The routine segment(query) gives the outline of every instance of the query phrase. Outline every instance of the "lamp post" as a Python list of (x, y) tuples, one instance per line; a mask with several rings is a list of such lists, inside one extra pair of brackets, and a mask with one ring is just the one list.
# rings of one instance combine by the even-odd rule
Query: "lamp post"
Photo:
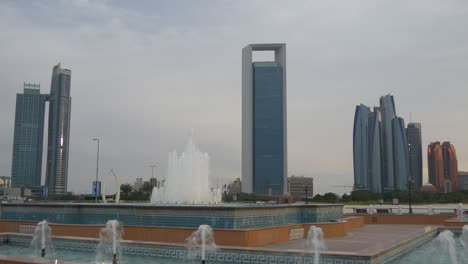
[(408, 180), (408, 197), (409, 201), (408, 199), (409, 205), (409, 214), (412, 214), (413, 213), (411, 203), (411, 189), (412, 185), (415, 181), (415, 178), (413, 177), (409, 177)]
[(99, 164), (99, 155), (100, 139), (96, 138), (92, 140), (95, 141), (97, 141), (97, 150), (96, 167), (96, 179), (94, 187), (95, 195), (95, 201), (97, 204), (98, 196), (98, 182)]

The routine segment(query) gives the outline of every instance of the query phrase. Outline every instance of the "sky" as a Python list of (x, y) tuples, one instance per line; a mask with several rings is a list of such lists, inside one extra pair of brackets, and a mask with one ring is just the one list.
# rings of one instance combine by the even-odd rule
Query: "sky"
[[(241, 49), (250, 43), (287, 43), (288, 173), (314, 177), (314, 193), (349, 191), (353, 183), (352, 140), (354, 109), (357, 104), (376, 106), (381, 95), (394, 94), (397, 114), (408, 122), (411, 112), (412, 122), (422, 122), (424, 177), (427, 182), (426, 146), (432, 141), (451, 141), (457, 151), (459, 170), (468, 170), (468, 2), (463, 0), (375, 1), (332, 1), (272, 1), (161, 0), (157, 1), (14, 1), (2, 0), (0, 7), (0, 175), (10, 176), (16, 93), (22, 93), (23, 82), (40, 83), (42, 93), (49, 93), (52, 67), (58, 63), (72, 71), (71, 91), (72, 101), (69, 177), (68, 190), (79, 193), (89, 193), (95, 176), (96, 144), (92, 139), (100, 138), (100, 178), (112, 185), (109, 169), (113, 169), (123, 183), (133, 183), (136, 177), (151, 178), (151, 165), (156, 164), (155, 177), (166, 177), (168, 153), (173, 150), (182, 151), (192, 128), (199, 148), (211, 155), (211, 177), (224, 184), (241, 176)], [(253, 54), (256, 60), (270, 60), (271, 53)]]

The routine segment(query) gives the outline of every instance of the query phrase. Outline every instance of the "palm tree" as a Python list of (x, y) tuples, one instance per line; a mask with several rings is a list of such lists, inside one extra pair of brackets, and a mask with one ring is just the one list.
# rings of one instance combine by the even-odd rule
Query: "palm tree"
[(153, 188), (152, 184), (148, 181), (145, 181), (142, 186), (141, 190), (145, 196), (149, 197), (149, 194), (150, 196), (153, 189)]
[(128, 184), (122, 184), (120, 187), (121, 192), (124, 194), (125, 200), (127, 200), (129, 195), (133, 190), (133, 186), (132, 185), (127, 183)]

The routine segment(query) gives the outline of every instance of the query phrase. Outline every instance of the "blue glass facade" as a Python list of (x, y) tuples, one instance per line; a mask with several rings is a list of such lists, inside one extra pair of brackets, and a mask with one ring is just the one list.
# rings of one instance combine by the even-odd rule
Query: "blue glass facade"
[(279, 195), (283, 194), (284, 184), (283, 169), (284, 161), (284, 124), (283, 120), (284, 116), (283, 109), (283, 70), (280, 64), (273, 62), (255, 62), (253, 65), (253, 192), (261, 194), (266, 194)]
[(414, 182), (413, 186), (415, 190), (419, 190), (422, 186), (422, 154), (421, 123), (409, 123), (406, 129), (407, 138), (408, 144), (409, 164), (410, 172), (410, 176), (415, 178), (415, 182)]
[(368, 187), (369, 179), (369, 163), (369, 150), (368, 143), (369, 117), (370, 111), (369, 107), (362, 105), (356, 106), (355, 113), (354, 121), (353, 138), (353, 154), (354, 176), (354, 190), (358, 191), (359, 190), (367, 191), (369, 186)]
[(49, 113), (48, 142), (46, 181), (50, 194), (65, 194), (67, 191), (68, 167), (70, 128), (71, 100), (70, 94), (71, 74), (70, 70), (60, 68), (60, 63), (54, 67), (52, 76), (51, 87)]
[(12, 170), (12, 187), (26, 187), (39, 186), (41, 182), (43, 141), (45, 106), (47, 95), (40, 94), (39, 85), (33, 85), (25, 84), (25, 87), (33, 86), (37, 89), (24, 88), (24, 94), (17, 94), (15, 116), (14, 138), (13, 143)]

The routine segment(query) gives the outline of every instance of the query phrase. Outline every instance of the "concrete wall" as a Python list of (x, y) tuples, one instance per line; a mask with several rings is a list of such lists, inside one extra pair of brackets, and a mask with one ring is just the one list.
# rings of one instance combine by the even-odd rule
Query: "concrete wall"
[[(288, 241), (290, 230), (304, 228), (304, 239), (311, 225), (315, 225), (323, 229), (325, 237), (337, 237), (344, 236), (353, 228), (359, 227), (363, 225), (364, 221), (363, 217), (351, 217), (339, 222), (289, 225), (275, 227), (233, 230), (227, 229), (214, 229), (216, 244), (224, 246), (245, 246), (254, 247), (283, 242)], [(191, 235), (196, 229), (192, 228), (149, 227), (145, 226), (124, 226), (124, 232), (123, 239), (128, 240), (168, 243), (185, 243), (185, 239)], [(66, 236), (88, 238), (98, 238), (102, 225), (83, 225), (55, 224), (51, 223), (52, 235), (57, 236)], [(20, 225), (36, 225), (37, 222), (0, 220), (0, 233), (17, 233), (20, 229)]]

